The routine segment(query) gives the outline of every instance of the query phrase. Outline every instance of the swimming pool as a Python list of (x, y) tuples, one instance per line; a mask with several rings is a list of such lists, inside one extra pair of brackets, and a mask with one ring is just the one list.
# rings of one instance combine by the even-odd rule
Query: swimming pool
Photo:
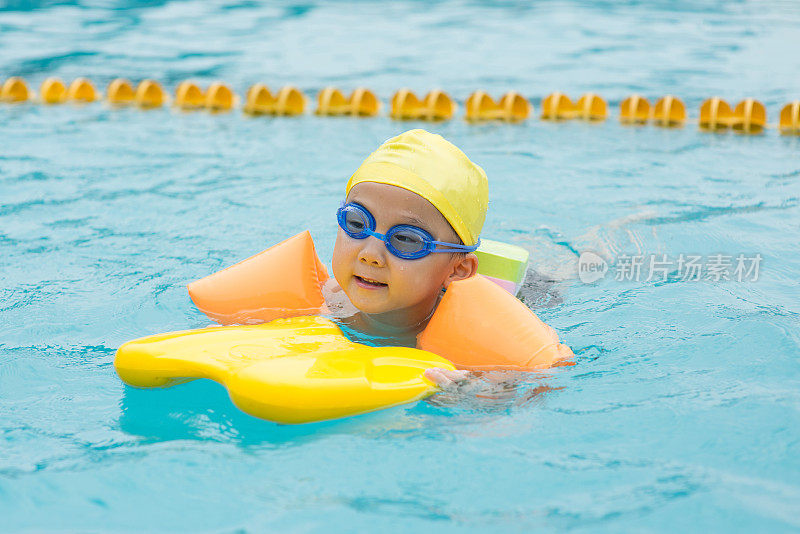
[[(532, 530), (790, 530), (800, 528), (800, 350), (799, 321), (800, 137), (707, 135), (691, 125), (678, 129), (578, 123), (468, 124), (459, 119), (437, 124), (349, 118), (243, 118), (239, 112), (216, 115), (94, 106), (0, 106), (0, 531), (199, 531)], [(123, 386), (112, 369), (113, 352), (122, 342), (142, 335), (209, 324), (187, 299), (185, 284), (308, 227), (322, 257), (330, 258), (344, 180), (380, 141), (418, 125), (442, 133), (486, 169), (490, 180), (490, 211), (483, 235), (529, 247), (535, 272), (555, 283), (535, 309), (578, 354), (577, 365), (551, 371), (503, 399), (447, 398), (334, 422), (292, 428), (265, 423), (237, 411), (217, 384), (201, 380), (165, 391), (137, 391)], [(629, 93), (680, 95), (693, 116), (702, 100), (718, 93), (732, 101), (751, 95), (764, 100), (773, 123), (779, 106), (798, 97), (800, 8), (790, 2), (545, 2), (532, 6), (516, 2), (293, 3), (276, 7), (255, 2), (97, 2), (12, 2), (0, 12), (0, 72), (38, 83), (48, 76), (89, 76), (101, 86), (116, 76), (156, 78), (171, 87), (184, 78), (229, 81), (240, 93), (249, 83), (296, 84), (309, 94), (327, 85), (371, 87), (385, 100), (398, 88), (444, 88), (461, 101), (475, 89), (520, 91), (534, 101), (553, 90), (599, 92), (614, 106)], [(682, 280), (674, 267), (663, 277), (614, 280), (624, 257), (718, 255), (762, 256), (757, 281)], [(578, 256), (588, 250), (617, 261), (604, 281), (584, 285), (577, 276)]]

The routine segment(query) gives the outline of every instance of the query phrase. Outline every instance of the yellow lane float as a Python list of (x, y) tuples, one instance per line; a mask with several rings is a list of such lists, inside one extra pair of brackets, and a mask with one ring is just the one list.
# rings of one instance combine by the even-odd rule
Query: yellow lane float
[(317, 97), (318, 105), (315, 113), (319, 115), (329, 115), (376, 116), (380, 110), (380, 102), (375, 94), (367, 88), (358, 88), (353, 91), (349, 98), (344, 96), (342, 92), (333, 87), (327, 87), (320, 92)]
[(544, 120), (564, 120), (576, 118), (589, 121), (598, 121), (605, 120), (608, 114), (606, 101), (601, 97), (594, 93), (586, 93), (575, 103), (566, 95), (558, 91), (547, 96), (542, 102), (542, 111), (541, 118)]
[(767, 125), (767, 117), (764, 105), (760, 102), (751, 98), (747, 98), (737, 104), (733, 112), (731, 123), (733, 129), (738, 132), (754, 134), (761, 133)]
[(193, 110), (205, 108), (206, 97), (205, 92), (196, 84), (188, 80), (182, 82), (176, 87), (174, 105), (184, 110)]
[(330, 320), (318, 317), (300, 317), (291, 319), (281, 319), (261, 325), (218, 327), (150, 336), (126, 343), (118, 349), (114, 363), (117, 373), (126, 384), (141, 388), (167, 387), (198, 378), (209, 378), (225, 386), (234, 404), (246, 413), (278, 423), (293, 424), (312, 422), (359, 414), (419, 400), (436, 392), (436, 387), (423, 376), (425, 369), (436, 367), (454, 370), (449, 362), (434, 354), (417, 349), (396, 347), (376, 348), (350, 342)]
[(558, 91), (547, 96), (542, 102), (542, 109), (541, 118), (544, 120), (562, 120), (574, 118), (575, 107), (570, 98), (566, 95)]
[(620, 107), (620, 121), (624, 124), (644, 124), (649, 120), (651, 107), (649, 101), (645, 98), (639, 95), (632, 95), (621, 102)]
[[(715, 131), (730, 128), (742, 133), (760, 133), (768, 127), (766, 109), (762, 103), (751, 98), (739, 102), (734, 110), (724, 99), (713, 97), (702, 102), (698, 120), (700, 128)], [(639, 95), (633, 95), (620, 102), (619, 119), (623, 124), (644, 124), (650, 121), (661, 127), (679, 126), (688, 120), (685, 104), (677, 97), (668, 94), (652, 106), (647, 99)], [(442, 90), (432, 90), (421, 100), (410, 89), (400, 89), (391, 98), (390, 118), (404, 120), (446, 120), (453, 117), (457, 108), (455, 101)], [(468, 121), (495, 120), (521, 121), (527, 119), (533, 110), (530, 102), (517, 92), (508, 92), (497, 103), (485, 91), (475, 91), (465, 102), (465, 117)], [(299, 115), (304, 113), (307, 99), (299, 89), (288, 85), (273, 95), (265, 84), (257, 83), (248, 89), (243, 109), (245, 114)], [(578, 118), (590, 121), (604, 120), (608, 115), (608, 106), (603, 98), (593, 93), (585, 93), (575, 104), (566, 94), (555, 92), (542, 99), (541, 120), (562, 120)], [(338, 88), (328, 87), (318, 93), (316, 115), (377, 116), (382, 104), (373, 92), (365, 88), (356, 88), (348, 98)], [(182, 109), (207, 109), (211, 111), (229, 111), (237, 105), (238, 98), (228, 85), (216, 81), (205, 91), (194, 82), (184, 81), (176, 87), (174, 105)], [(156, 80), (144, 80), (134, 89), (128, 80), (117, 78), (108, 85), (107, 96), (109, 103), (116, 105), (135, 103), (143, 108), (159, 107), (169, 101), (161, 86)], [(88, 103), (96, 101), (101, 96), (87, 78), (78, 78), (67, 87), (57, 77), (49, 77), (41, 84), (38, 101), (47, 104), (56, 104), (68, 101)], [(35, 97), (21, 77), (10, 77), (0, 88), (0, 102), (24, 102)], [(797, 133), (796, 118), (799, 112), (795, 101), (782, 108), (777, 128), (784, 134)]]
[(585, 93), (578, 101), (575, 106), (575, 113), (578, 118), (589, 121), (598, 121), (605, 120), (608, 115), (607, 104), (605, 100), (597, 94), (591, 93)]
[(137, 105), (143, 108), (154, 108), (163, 106), (166, 100), (166, 95), (162, 87), (157, 81), (150, 79), (145, 79), (138, 84), (134, 97), (134, 99)]
[(205, 105), (206, 109), (213, 112), (226, 112), (231, 110), (235, 106), (236, 96), (230, 87), (220, 82), (215, 82), (211, 84), (206, 92)]
[(684, 103), (678, 98), (671, 95), (667, 95), (660, 99), (656, 104), (653, 110), (652, 119), (657, 126), (666, 127), (674, 127), (682, 125), (686, 121), (687, 115)]
[(98, 96), (94, 87), (90, 80), (80, 77), (82, 78), (76, 78), (69, 86), (67, 90), (67, 100), (80, 103), (91, 103), (97, 100)]
[(700, 128), (713, 131), (728, 129), (732, 124), (733, 111), (728, 103), (719, 97), (713, 97), (704, 101), (701, 105), (699, 115), (699, 124)]
[(404, 88), (396, 92), (392, 97), (390, 115), (393, 119), (404, 120), (426, 120), (430, 121), (443, 120), (448, 120), (452, 118), (457, 108), (456, 104), (448, 94), (440, 90), (432, 90), (421, 101), (411, 89)]
[(67, 97), (67, 90), (65, 85), (58, 77), (49, 77), (40, 85), (40, 98), (43, 103), (48, 104), (59, 104), (65, 102)]
[(12, 77), (7, 79), (0, 89), (0, 100), (12, 103), (25, 101), (29, 99), (30, 95), (27, 85), (21, 77)]
[(113, 105), (128, 105), (134, 103), (143, 108), (154, 108), (163, 106), (167, 99), (165, 92), (161, 86), (157, 81), (150, 79), (146, 79), (140, 82), (135, 90), (129, 80), (121, 78), (117, 78), (110, 82), (107, 88), (106, 95), (107, 101)]
[(109, 83), (106, 90), (106, 98), (109, 103), (113, 105), (127, 105), (132, 103), (135, 98), (135, 92), (131, 83), (129, 80), (122, 78), (116, 78)]
[(779, 125), (780, 132), (785, 135), (800, 135), (800, 100), (798, 100), (785, 105), (780, 112)]
[[(698, 122), (701, 129), (715, 131), (731, 128), (740, 133), (761, 133), (768, 127), (766, 108), (760, 101), (750, 98), (740, 101), (734, 109), (721, 97), (711, 97), (700, 105)], [(58, 77), (49, 77), (40, 85), (38, 98), (28, 87), (24, 79), (15, 76), (7, 79), (0, 87), (0, 102), (12, 103), (33, 100), (46, 104), (59, 104), (67, 101), (89, 103), (102, 98), (89, 79), (79, 77), (67, 86)], [(688, 120), (686, 107), (679, 97), (668, 95), (662, 98), (653, 106), (642, 95), (631, 95), (619, 104), (619, 121), (624, 124), (645, 124), (649, 122), (662, 127), (680, 126)], [(403, 88), (392, 96), (389, 117), (401, 120), (447, 120), (453, 117), (457, 108), (455, 101), (442, 90), (432, 90), (421, 100), (411, 89)], [(532, 104), (518, 92), (508, 92), (497, 102), (486, 91), (475, 91), (465, 101), (465, 118), (469, 121), (495, 120), (520, 121), (527, 119), (532, 112)], [(248, 88), (242, 110), (248, 115), (299, 115), (305, 113), (307, 98), (297, 87), (285, 86), (274, 95), (265, 84), (257, 83)], [(608, 118), (608, 106), (605, 100), (595, 93), (586, 93), (575, 103), (565, 94), (555, 91), (542, 100), (541, 119), (558, 121), (578, 118), (589, 121), (600, 121)], [(382, 104), (375, 93), (365, 88), (357, 88), (347, 97), (338, 88), (328, 87), (318, 93), (316, 115), (377, 116)], [(215, 81), (206, 91), (192, 81), (183, 81), (175, 89), (174, 106), (185, 110), (204, 109), (214, 112), (229, 111), (238, 105), (239, 98), (228, 85)], [(127, 79), (117, 78), (107, 85), (106, 98), (111, 105), (135, 104), (143, 108), (162, 107), (169, 99), (161, 85), (153, 79), (145, 79), (135, 87)], [(777, 129), (783, 134), (800, 134), (798, 123), (800, 112), (796, 101), (781, 108)]]
[(300, 115), (305, 111), (306, 98), (297, 88), (290, 86), (283, 87), (277, 94), (273, 96), (266, 84), (258, 83), (250, 87), (247, 91), (243, 111), (248, 114), (255, 115), (271, 114), (272, 115)]
[(346, 115), (352, 113), (352, 107), (350, 99), (346, 98), (340, 90), (332, 87), (327, 87), (317, 94), (317, 108), (315, 113), (319, 115)]
[(522, 121), (528, 118), (531, 112), (531, 106), (528, 100), (518, 93), (512, 91), (504, 94), (498, 102), (495, 102), (489, 94), (483, 91), (476, 91), (469, 96), (465, 103), (466, 120), (470, 121), (493, 120)]

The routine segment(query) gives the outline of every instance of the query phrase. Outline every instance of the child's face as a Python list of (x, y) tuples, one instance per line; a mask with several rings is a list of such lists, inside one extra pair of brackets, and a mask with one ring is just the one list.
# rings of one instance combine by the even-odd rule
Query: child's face
[[(332, 259), (333, 274), (353, 305), (363, 312), (370, 314), (391, 314), (393, 322), (408, 320), (424, 320), (435, 304), (443, 288), (449, 283), (462, 260), (449, 253), (433, 253), (420, 259), (408, 260), (394, 256), (382, 241), (373, 237), (362, 239), (351, 238), (340, 228), (337, 236)], [(373, 214), (376, 224), (375, 231), (384, 235), (394, 225), (405, 224), (419, 227), (427, 231), (438, 241), (458, 243), (458, 237), (442, 214), (428, 201), (421, 196), (399, 187), (371, 182), (361, 182), (351, 189), (346, 201), (360, 204)]]

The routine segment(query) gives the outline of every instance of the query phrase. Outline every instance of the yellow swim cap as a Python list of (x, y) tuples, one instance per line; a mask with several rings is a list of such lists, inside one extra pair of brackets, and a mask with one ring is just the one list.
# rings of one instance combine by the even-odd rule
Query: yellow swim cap
[(488, 183), (486, 175), (482, 168), (470, 161), (466, 155), (454, 145), (440, 136), (421, 129), (408, 131), (386, 141), (363, 162), (347, 183), (346, 194), (357, 184), (363, 182), (373, 182), (397, 186), (418, 194), (433, 204), (451, 225), (465, 245), (471, 246), (477, 243), (485, 218), (488, 202)]

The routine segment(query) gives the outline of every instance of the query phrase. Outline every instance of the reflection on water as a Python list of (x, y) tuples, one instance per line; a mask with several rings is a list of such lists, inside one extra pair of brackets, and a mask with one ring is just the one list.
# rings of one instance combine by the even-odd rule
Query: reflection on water
[(120, 402), (119, 429), (145, 443), (178, 440), (209, 440), (240, 445), (244, 447), (299, 446), (317, 440), (324, 440), (337, 435), (388, 436), (419, 435), (435, 427), (462, 423), (452, 420), (453, 410), (485, 421), (544, 400), (544, 396), (554, 389), (544, 385), (536, 385), (526, 373), (494, 372), (477, 374), (468, 387), (435, 395), (422, 402), (343, 419), (298, 425), (285, 425), (264, 421), (241, 412), (232, 402), (223, 386), (211, 380), (200, 379), (164, 389), (142, 389), (125, 386)]

